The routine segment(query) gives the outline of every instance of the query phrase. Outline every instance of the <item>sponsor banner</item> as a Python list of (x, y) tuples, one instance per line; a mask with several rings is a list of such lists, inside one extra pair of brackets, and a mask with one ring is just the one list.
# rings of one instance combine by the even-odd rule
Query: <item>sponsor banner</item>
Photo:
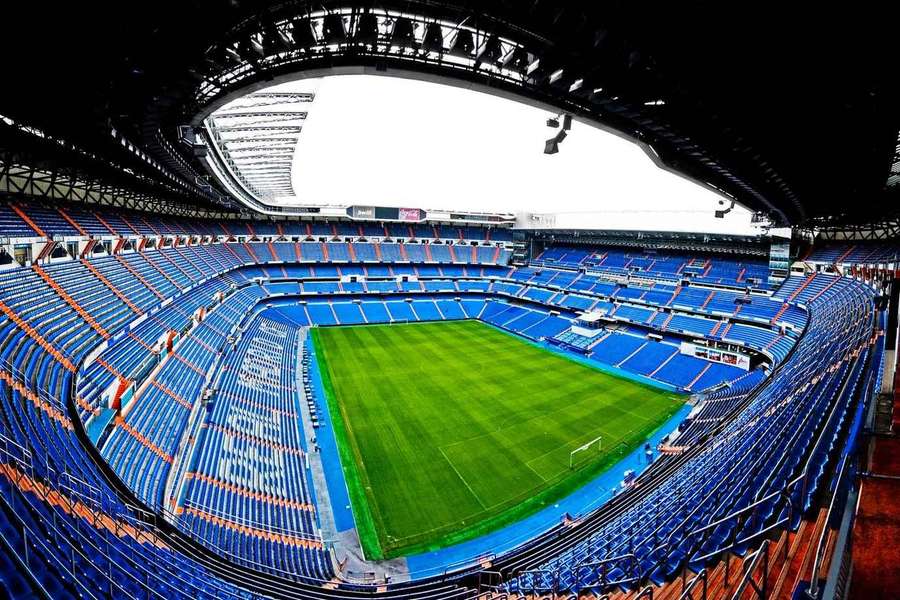
[(375, 219), (375, 206), (352, 206), (352, 217), (359, 219)]
[(416, 208), (399, 208), (398, 219), (401, 221), (417, 221), (421, 220), (421, 213), (420, 209)]
[(680, 353), (712, 362), (724, 364), (736, 367), (746, 371), (750, 370), (750, 358), (745, 355), (694, 344), (687, 342), (681, 342), (680, 349)]

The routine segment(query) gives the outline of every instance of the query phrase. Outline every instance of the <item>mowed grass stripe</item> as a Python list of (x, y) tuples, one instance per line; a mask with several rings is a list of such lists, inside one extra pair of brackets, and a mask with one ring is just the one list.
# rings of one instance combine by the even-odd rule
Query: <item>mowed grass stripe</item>
[[(366, 557), (379, 559), (417, 553), (469, 539), (522, 518), (574, 491), (639, 445), (683, 404), (683, 397), (617, 377), (542, 348), (475, 320), (418, 324), (316, 328), (313, 333), (360, 537)], [(568, 469), (570, 451), (602, 434), (603, 451), (574, 470)]]

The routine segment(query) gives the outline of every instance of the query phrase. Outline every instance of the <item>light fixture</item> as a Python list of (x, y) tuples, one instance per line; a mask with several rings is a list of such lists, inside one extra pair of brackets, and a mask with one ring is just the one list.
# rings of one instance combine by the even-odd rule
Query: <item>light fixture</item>
[(501, 42), (496, 35), (492, 35), (486, 42), (476, 57), (478, 61), (484, 63), (495, 64), (501, 60), (503, 54)]
[(395, 46), (405, 46), (414, 47), (415, 41), (414, 27), (412, 21), (405, 17), (400, 17), (395, 20), (391, 36), (391, 44)]
[(366, 12), (358, 16), (355, 37), (358, 42), (373, 45), (377, 43), (379, 35), (378, 24), (378, 20), (375, 14)]
[(265, 55), (273, 55), (290, 50), (290, 43), (285, 34), (278, 28), (274, 25), (270, 25), (264, 30), (262, 38), (262, 46)]
[(466, 58), (471, 56), (475, 50), (475, 43), (471, 32), (464, 29), (460, 29), (457, 34), (452, 43), (449, 51), (451, 55), (458, 56)]
[(347, 34), (343, 18), (340, 14), (332, 13), (325, 16), (323, 20), (323, 41), (329, 45), (345, 43), (347, 39)]
[[(727, 209), (717, 210), (715, 212), (715, 218), (724, 218), (726, 214), (727, 214), (733, 210), (735, 206), (735, 201), (732, 200), (730, 205)], [(721, 206), (725, 204), (725, 200), (719, 200), (719, 205)]]
[(544, 154), (554, 154), (558, 153), (559, 149), (559, 144), (564, 140), (567, 135), (566, 130), (560, 130), (554, 137), (549, 139), (545, 143)]
[(426, 52), (443, 53), (443, 34), (441, 25), (437, 23), (433, 22), (427, 24), (423, 41), (423, 47)]
[(524, 48), (516, 47), (500, 62), (506, 69), (520, 73), (524, 72), (528, 67), (531, 62), (528, 54)]
[(255, 38), (251, 36), (238, 44), (238, 53), (241, 59), (247, 62), (254, 62), (264, 57), (265, 54), (262, 46)]
[(298, 48), (307, 49), (316, 44), (316, 39), (312, 30), (311, 23), (307, 18), (294, 21), (291, 25), (291, 31), (294, 43)]
[(562, 118), (562, 127), (558, 133), (553, 137), (545, 141), (544, 154), (555, 154), (559, 152), (559, 144), (567, 137), (567, 133), (571, 128), (572, 117), (568, 114), (562, 114), (558, 116), (547, 120), (548, 127), (559, 127), (560, 123), (559, 119)]

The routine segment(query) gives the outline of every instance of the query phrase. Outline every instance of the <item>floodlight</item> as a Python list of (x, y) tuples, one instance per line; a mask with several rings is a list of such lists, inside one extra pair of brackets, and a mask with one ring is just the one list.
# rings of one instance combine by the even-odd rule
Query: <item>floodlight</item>
[(241, 58), (245, 61), (251, 62), (263, 57), (264, 53), (262, 46), (255, 38), (251, 37), (239, 43), (238, 48), (238, 52)]
[(290, 50), (290, 44), (285, 34), (275, 26), (271, 25), (265, 29), (262, 38), (262, 46), (265, 55), (271, 55)]
[(450, 54), (463, 57), (470, 57), (475, 50), (475, 46), (472, 34), (469, 30), (461, 29), (458, 32), (450, 48)]
[(502, 62), (503, 66), (508, 69), (513, 71), (522, 72), (526, 70), (531, 62), (528, 52), (523, 48), (517, 46)]
[(414, 47), (416, 43), (414, 31), (414, 26), (411, 20), (405, 17), (400, 17), (395, 20), (393, 30), (391, 36), (391, 45), (400, 46)]
[(357, 26), (355, 36), (357, 41), (366, 44), (373, 44), (377, 43), (379, 34), (378, 29), (378, 21), (376, 15), (372, 13), (364, 13), (357, 18)]
[(559, 144), (566, 138), (567, 134), (565, 130), (561, 129), (557, 134), (557, 135), (550, 139), (545, 142), (544, 154), (554, 154), (558, 153), (559, 149)]
[(324, 17), (323, 24), (323, 39), (326, 44), (339, 44), (347, 41), (347, 34), (343, 18), (340, 14), (329, 14)]
[(311, 24), (308, 19), (301, 19), (293, 22), (291, 27), (291, 31), (295, 46), (299, 48), (308, 48), (316, 44), (316, 40), (312, 30)]
[(477, 61), (485, 63), (496, 64), (502, 57), (502, 48), (500, 40), (496, 35), (492, 35), (483, 46), (477, 57)]
[(429, 23), (426, 28), (423, 44), (424, 49), (429, 52), (443, 53), (443, 35), (441, 26), (437, 23)]

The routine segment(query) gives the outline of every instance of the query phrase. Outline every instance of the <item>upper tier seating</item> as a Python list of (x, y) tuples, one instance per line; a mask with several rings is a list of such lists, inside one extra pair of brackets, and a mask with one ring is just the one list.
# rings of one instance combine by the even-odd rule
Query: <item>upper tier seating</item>
[(741, 286), (750, 284), (748, 279), (760, 280), (754, 287), (767, 288), (768, 266), (765, 262), (756, 260), (738, 260), (716, 256), (700, 257), (674, 253), (610, 247), (587, 248), (583, 247), (550, 246), (532, 260), (534, 264), (575, 268), (585, 268), (591, 271), (604, 272), (622, 275), (630, 274), (649, 277), (663, 281), (676, 282), (686, 278), (703, 283)]
[(900, 247), (894, 242), (826, 243), (821, 245), (817, 244), (806, 259), (813, 262), (852, 264), (881, 264), (890, 263), (897, 264), (900, 260)]
[[(238, 236), (273, 236), (332, 241), (371, 237), (428, 241), (435, 239), (452, 240), (456, 242), (475, 241), (487, 243), (512, 241), (512, 236), (509, 228), (468, 226), (390, 225), (362, 224), (347, 222), (321, 223), (307, 223), (295, 221), (278, 222), (246, 220), (208, 221), (188, 221), (157, 215), (105, 208), (100, 212), (78, 204), (28, 203), (15, 204), (0, 201), (0, 230), (5, 235), (17, 237), (58, 236), (157, 236), (161, 235)], [(20, 217), (15, 209), (22, 211), (30, 223)]]

